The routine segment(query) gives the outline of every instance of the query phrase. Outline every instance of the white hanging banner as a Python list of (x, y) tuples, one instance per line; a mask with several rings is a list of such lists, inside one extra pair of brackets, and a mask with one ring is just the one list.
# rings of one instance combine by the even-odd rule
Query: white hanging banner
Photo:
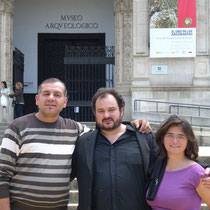
[(196, 57), (196, 0), (165, 0), (161, 1), (157, 0), (150, 0), (150, 57), (158, 58), (167, 57)]

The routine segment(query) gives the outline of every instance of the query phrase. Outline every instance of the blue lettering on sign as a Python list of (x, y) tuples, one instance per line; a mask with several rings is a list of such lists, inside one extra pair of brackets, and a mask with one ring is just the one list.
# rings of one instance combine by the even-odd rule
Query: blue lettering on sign
[(193, 31), (191, 30), (172, 30), (171, 33), (172, 36), (184, 36), (182, 35), (187, 36), (192, 36), (193, 35)]

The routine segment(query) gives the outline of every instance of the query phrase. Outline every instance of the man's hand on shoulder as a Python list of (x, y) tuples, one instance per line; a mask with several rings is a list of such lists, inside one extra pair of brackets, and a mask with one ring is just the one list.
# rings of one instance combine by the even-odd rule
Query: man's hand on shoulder
[(210, 168), (206, 168), (205, 171), (205, 177), (202, 178), (202, 185), (203, 183), (206, 187), (210, 188)]
[(139, 119), (132, 121), (132, 122), (137, 129), (142, 133), (149, 133), (153, 130), (152, 129), (148, 120), (146, 119)]

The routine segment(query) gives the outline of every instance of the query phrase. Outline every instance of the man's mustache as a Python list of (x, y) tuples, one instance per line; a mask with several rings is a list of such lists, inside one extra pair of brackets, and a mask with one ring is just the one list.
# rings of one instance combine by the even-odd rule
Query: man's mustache
[(112, 120), (113, 122), (113, 118), (109, 117), (110, 118), (105, 118), (101, 121), (103, 122), (107, 120)]

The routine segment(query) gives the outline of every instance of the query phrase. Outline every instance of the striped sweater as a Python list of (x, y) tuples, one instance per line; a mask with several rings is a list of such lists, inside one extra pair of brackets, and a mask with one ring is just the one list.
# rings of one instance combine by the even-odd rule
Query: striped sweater
[(72, 120), (59, 117), (57, 121), (53, 123), (46, 123), (39, 120), (35, 117), (35, 114), (30, 114), (15, 120), (7, 127), (2, 142), (0, 156), (0, 198), (10, 197), (11, 202), (17, 201), (26, 205), (52, 209), (56, 207), (68, 205), (69, 197), (69, 192), (72, 154), (74, 150), (77, 137), (84, 131), (84, 127), (79, 123)]

